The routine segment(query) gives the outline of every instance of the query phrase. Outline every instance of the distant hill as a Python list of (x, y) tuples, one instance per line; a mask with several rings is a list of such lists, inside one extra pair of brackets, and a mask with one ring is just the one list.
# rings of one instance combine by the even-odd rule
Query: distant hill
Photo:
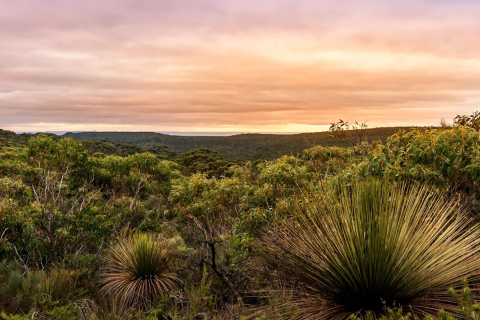
[[(125, 156), (137, 153), (146, 152), (150, 152), (167, 159), (174, 157), (172, 153), (157, 147), (151, 150), (145, 150), (134, 145), (109, 142), (111, 143), (88, 140), (81, 141), (83, 146), (90, 154), (101, 153), (108, 155), (117, 154), (115, 155)], [(61, 139), (63, 137), (56, 134), (50, 133), (25, 133), (17, 134), (12, 131), (0, 129), (0, 151), (4, 148), (21, 148), (26, 147), (30, 139), (40, 134), (48, 135), (55, 140)]]
[(27, 145), (28, 141), (33, 135), (28, 133), (16, 134), (15, 132), (7, 130), (0, 129), (0, 148), (7, 147), (24, 147)]
[[(227, 160), (241, 160), (274, 159), (284, 155), (297, 155), (307, 148), (317, 145), (330, 146), (346, 146), (342, 141), (329, 136), (327, 132), (292, 134), (287, 135), (277, 134), (242, 134), (230, 136), (182, 136), (170, 135), (152, 132), (69, 132), (61, 136), (70, 137), (77, 140), (83, 140), (101, 142), (109, 144), (123, 144), (147, 150), (159, 149), (168, 152), (172, 152), (178, 155), (195, 149), (204, 148), (216, 150)], [(370, 141), (383, 140), (401, 130), (409, 128), (393, 127), (367, 129), (367, 139)]]

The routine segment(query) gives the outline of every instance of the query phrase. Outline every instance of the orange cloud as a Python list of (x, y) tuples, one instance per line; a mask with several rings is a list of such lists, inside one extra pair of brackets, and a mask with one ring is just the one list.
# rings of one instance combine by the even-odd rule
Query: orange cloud
[(477, 38), (480, 33), (480, 5), (475, 1), (352, 1), (341, 2), (277, 0), (253, 1), (227, 0), (223, 1), (205, 0), (164, 1), (142, 0), (75, 1), (71, 0), (17, 0), (0, 2), (0, 42), (9, 44), (0, 48), (0, 127), (18, 130), (144, 130), (167, 131), (312, 131), (322, 129), (337, 118), (362, 121), (368, 120), (371, 126), (436, 124), (443, 118), (450, 118), (460, 113), (470, 113), (478, 108), (480, 100), (480, 43)]

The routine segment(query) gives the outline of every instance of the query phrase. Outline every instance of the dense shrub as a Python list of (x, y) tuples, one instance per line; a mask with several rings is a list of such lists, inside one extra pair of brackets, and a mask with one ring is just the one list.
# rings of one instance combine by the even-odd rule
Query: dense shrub
[(385, 145), (381, 144), (372, 150), (371, 154), (358, 163), (345, 170), (342, 174), (343, 178), (368, 177), (372, 176), (385, 177), (394, 180), (414, 180), (427, 182), (446, 189), (452, 194), (459, 193), (466, 195), (471, 195), (479, 188), (478, 181), (480, 174), (480, 135), (477, 130), (466, 127), (455, 127), (450, 129), (428, 129), (420, 128), (406, 132), (400, 132), (390, 137)]

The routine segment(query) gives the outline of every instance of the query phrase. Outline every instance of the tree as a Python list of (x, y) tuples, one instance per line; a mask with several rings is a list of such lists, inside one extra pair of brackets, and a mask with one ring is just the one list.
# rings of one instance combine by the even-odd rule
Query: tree
[(340, 140), (347, 145), (351, 147), (362, 144), (367, 138), (367, 130), (368, 126), (366, 122), (360, 123), (356, 122), (352, 125), (351, 125), (341, 119), (337, 122), (332, 122), (329, 131), (329, 135), (332, 137)]

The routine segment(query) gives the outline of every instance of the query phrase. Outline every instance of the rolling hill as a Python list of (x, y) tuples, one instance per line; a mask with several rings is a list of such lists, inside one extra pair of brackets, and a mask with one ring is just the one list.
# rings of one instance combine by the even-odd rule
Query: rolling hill
[[(227, 160), (252, 160), (263, 159), (270, 160), (285, 155), (297, 155), (305, 149), (316, 145), (331, 146), (347, 146), (340, 140), (329, 136), (328, 132), (292, 134), (242, 134), (230, 136), (178, 136), (152, 132), (82, 132), (74, 133), (64, 133), (63, 137), (69, 137), (78, 140), (102, 142), (109, 144), (121, 144), (133, 146), (146, 150), (162, 150), (166, 152), (172, 152), (178, 155), (195, 149), (204, 148), (216, 150)], [(401, 129), (409, 129), (398, 127), (387, 127), (367, 129), (367, 141), (384, 140)]]

